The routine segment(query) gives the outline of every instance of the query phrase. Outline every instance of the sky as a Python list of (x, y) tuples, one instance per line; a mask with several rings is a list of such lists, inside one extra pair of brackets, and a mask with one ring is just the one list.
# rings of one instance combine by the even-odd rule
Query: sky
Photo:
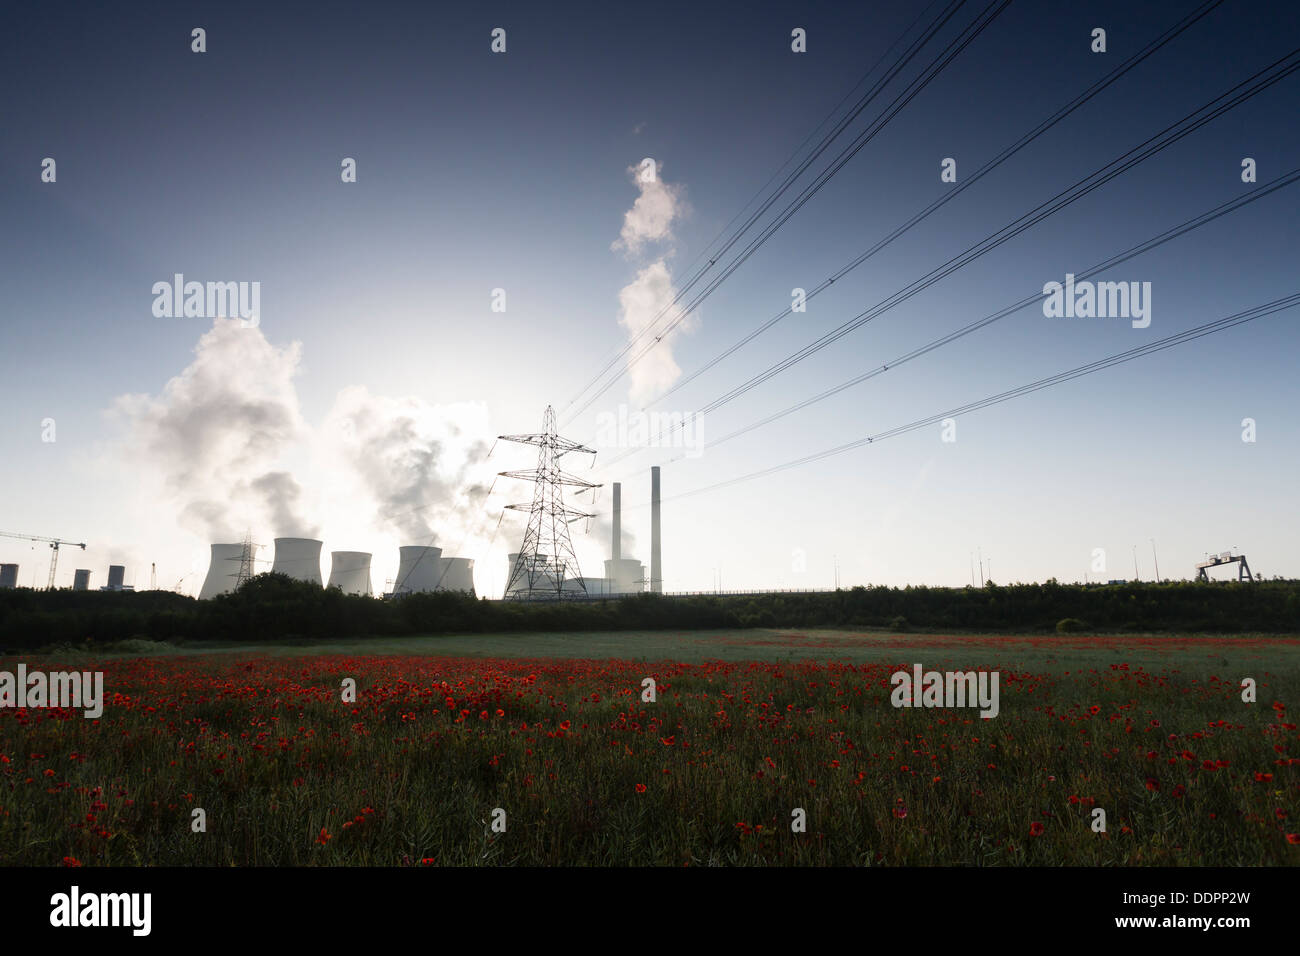
[[(102, 585), (109, 563), (125, 563), (127, 583), (198, 593), (212, 543), (254, 538), (268, 570), (274, 536), (318, 536), (329, 550), (372, 552), (376, 590), (396, 573), (398, 545), (431, 544), (475, 561), (479, 594), (499, 596), (524, 520), (502, 506), (531, 499), (531, 486), (495, 473), (532, 466), (535, 452), (493, 439), (538, 430), (551, 404), (566, 436), (598, 451), (564, 458), (565, 468), (603, 486), (572, 533), (584, 573), (609, 556), (609, 483), (623, 483), (624, 554), (649, 562), (649, 466), (662, 465), (664, 590), (752, 589), (1134, 578), (1189, 578), (1208, 552), (1245, 551), (1256, 574), (1300, 577), (1298, 310), (1294, 308), (1027, 396), (775, 474), (701, 491), (1123, 351), (1297, 291), (1300, 185), (1287, 186), (1101, 275), (1149, 290), (1149, 325), (1128, 317), (1051, 317), (1036, 303), (960, 340), (714, 448), (711, 442), (912, 350), (1300, 167), (1300, 76), (1294, 73), (791, 368), (695, 421), (685, 448), (634, 448), (636, 415), (691, 415), (1289, 54), (1300, 35), (1300, 7), (1227, 0), (1047, 132), (754, 340), (667, 396), (669, 390), (938, 199), (1200, 4), (1014, 0), (688, 315), (673, 297), (714, 256), (701, 289), (988, 6), (967, 1), (727, 255), (717, 251), (948, 2), (884, 4), (472, 5), (60, 4), (15, 9), (0, 44), (6, 115), (0, 127), (0, 403), (0, 530), (88, 543), (59, 557), (58, 585), (85, 566)], [(258, 283), (255, 318), (160, 308), (156, 287), (186, 281)], [(45, 582), (47, 547), (0, 537), (0, 561), (19, 563), (22, 585)], [(605, 391), (586, 388), (606, 366), (621, 373)], [(1254, 159), (1257, 182), (1243, 182), (1243, 159)]]

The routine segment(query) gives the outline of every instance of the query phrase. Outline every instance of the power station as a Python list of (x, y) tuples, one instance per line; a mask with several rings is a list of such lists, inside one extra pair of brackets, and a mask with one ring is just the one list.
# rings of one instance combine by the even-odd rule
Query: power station
[[(660, 537), (660, 468), (651, 468), (651, 560), (649, 577), (643, 562), (622, 553), (622, 484), (613, 483), (611, 556), (603, 562), (604, 577), (585, 576), (580, 571), (569, 533), (570, 522), (596, 517), (591, 512), (564, 505), (563, 486), (594, 492), (600, 486), (562, 471), (557, 464), (562, 456), (573, 452), (596, 454), (594, 450), (556, 435), (554, 408), (546, 407), (543, 432), (531, 435), (499, 436), (501, 440), (537, 445), (540, 450), (536, 469), (500, 473), (504, 476), (531, 480), (535, 486), (532, 503), (506, 506), (530, 514), (520, 549), (508, 556), (505, 599), (615, 596), (663, 590)], [(322, 581), (322, 540), (287, 536), (275, 538), (270, 571), (319, 587), (335, 588), (352, 595), (373, 595), (371, 551), (331, 551), (328, 577)], [(399, 547), (399, 566), (389, 597), (439, 591), (475, 594), (474, 559), (444, 554), (438, 545), (412, 544)], [(208, 568), (197, 598), (205, 601), (232, 592), (256, 574), (256, 546), (248, 536), (243, 541), (211, 542)], [(53, 589), (59, 548), (71, 544), (84, 550), (86, 545), (56, 538), (0, 532), (1, 536), (46, 543), (52, 550), (48, 587)], [(123, 565), (109, 565), (103, 592), (131, 591)], [(18, 587), (19, 565), (0, 563), (0, 590)], [(91, 570), (76, 569), (72, 589), (90, 591)]]

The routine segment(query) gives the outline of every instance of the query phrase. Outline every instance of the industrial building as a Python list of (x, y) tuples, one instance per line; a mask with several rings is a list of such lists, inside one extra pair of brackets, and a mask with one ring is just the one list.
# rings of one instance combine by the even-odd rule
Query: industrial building
[(134, 591), (133, 586), (124, 585), (125, 567), (120, 565), (110, 565), (108, 569), (108, 581), (107, 585), (101, 587), (99, 591), (111, 591), (115, 592), (126, 591)]
[(78, 591), (85, 591), (89, 590), (89, 586), (91, 571), (87, 569), (76, 569), (74, 573), (74, 579), (73, 590)]
[(17, 587), (19, 567), (17, 564), (0, 564), (0, 589), (13, 589)]

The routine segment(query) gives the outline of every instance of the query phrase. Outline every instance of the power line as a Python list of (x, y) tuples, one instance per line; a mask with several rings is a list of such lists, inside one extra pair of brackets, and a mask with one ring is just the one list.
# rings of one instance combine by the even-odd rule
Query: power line
[[(806, 293), (804, 301), (810, 300), (897, 239), (1050, 129), (1056, 125), (1222, 3), (1222, 0), (1209, 0), (1060, 109), (957, 185), (853, 260)], [(794, 306), (789, 306), (696, 370), (680, 380), (654, 401), (661, 401), (687, 385), (792, 313)]]
[[(617, 382), (625, 372), (658, 345), (663, 336), (670, 332), (782, 225), (817, 192), (946, 66), (1007, 7), (1012, 0), (993, 0), (948, 46), (940, 55), (907, 86), (882, 114), (837, 155), (830, 165), (757, 236), (701, 293), (623, 368), (619, 370), (584, 403), (569, 415), (570, 419), (581, 413)], [(697, 276), (670, 301), (650, 323), (631, 339), (619, 356), (623, 355), (664, 316), (671, 312), (701, 276)], [(719, 252), (718, 257), (725, 253), (776, 200), (793, 181), (794, 175), (752, 216), (745, 225)], [(891, 80), (923, 44), (914, 44), (915, 48), (877, 86), (876, 92)], [(835, 136), (874, 99), (874, 91), (841, 125)], [(828, 141), (800, 167), (799, 174), (829, 145)], [(616, 363), (612, 362), (583, 390), (583, 394)], [(950, 18), (959, 3), (946, 12), (943, 22)], [(709, 268), (717, 260), (710, 259)]]
[[(1252, 98), (1300, 68), (1300, 47), (1287, 55), (1094, 172), (897, 292), (806, 346), (790, 354), (764, 371), (705, 405), (696, 414), (711, 412), (779, 374), (1028, 229), (1193, 132), (1229, 110)], [(1248, 88), (1222, 103), (1243, 87)]]
[[(948, 344), (1042, 300), (1043, 293), (1035, 293), (870, 370), (710, 442), (710, 447), (714, 448), (730, 440), (783, 418)], [(1076, 283), (1115, 267), (1199, 227), (1203, 226), (1300, 180), (1300, 167), (1248, 194), (1220, 205), (1084, 270), (1074, 273)], [(642, 449), (635, 448), (616, 457), (615, 461)]]
[[(690, 262), (684, 271), (689, 272), (703, 259), (708, 258), (708, 262), (679, 290), (674, 300), (662, 309), (643, 330), (639, 332), (612, 355), (600, 370), (565, 406), (561, 413), (566, 412), (591, 387), (631, 349), (635, 342), (648, 332), (713, 265), (753, 222), (752, 216), (746, 222), (746, 226), (725, 246), (716, 253), (709, 253), (731, 228), (765, 192), (780, 175), (803, 151), (808, 144), (836, 115), (853, 94), (885, 61), (912, 31), (921, 20), (940, 0), (933, 0), (894, 41), (881, 56), (843, 96), (821, 122), (806, 136), (785, 161)], [(774, 198), (778, 198), (807, 166), (809, 162), (822, 152), (844, 127), (861, 110), (860, 105), (818, 146), (816, 151), (781, 185)]]
[(1052, 386), (1136, 359), (1300, 305), (1300, 291), (1275, 300), (1070, 370), (896, 427), (781, 464), (672, 496), (668, 500), (689, 497), (727, 487), (835, 456), (860, 447), (913, 431), (936, 423), (1042, 390)]

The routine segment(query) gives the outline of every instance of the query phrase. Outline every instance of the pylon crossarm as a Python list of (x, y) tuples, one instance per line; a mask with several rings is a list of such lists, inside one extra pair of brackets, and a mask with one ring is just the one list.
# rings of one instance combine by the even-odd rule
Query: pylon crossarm
[(498, 441), (506, 441), (524, 444), (537, 445), (544, 445), (550, 437), (544, 434), (520, 434), (518, 435), (502, 435), (497, 438)]
[(557, 445), (556, 456), (557, 460), (561, 455), (575, 452), (596, 455), (596, 450), (577, 443), (562, 439), (557, 439)]
[(535, 481), (542, 481), (585, 489), (589, 489), (601, 487), (601, 485), (589, 482), (576, 476), (570, 475), (555, 469), (550, 470), (536, 468), (512, 471), (500, 472), (499, 476)]

